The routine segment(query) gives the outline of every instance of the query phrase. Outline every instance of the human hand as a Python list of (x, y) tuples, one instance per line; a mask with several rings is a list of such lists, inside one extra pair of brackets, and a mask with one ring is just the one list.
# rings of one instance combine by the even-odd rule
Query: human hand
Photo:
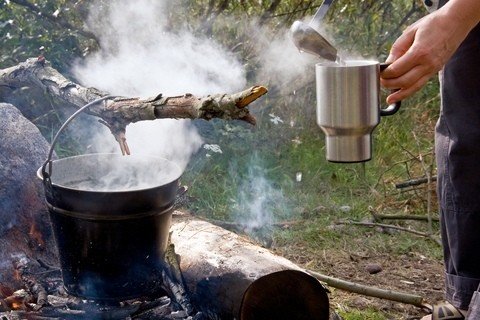
[(404, 99), (410, 96), (422, 88), (432, 76), (436, 74), (452, 56), (461, 43), (467, 36), (470, 29), (458, 16), (443, 8), (426, 16), (407, 28), (400, 37), (396, 40), (391, 49), (390, 54), (386, 61), (391, 64), (386, 70), (381, 73), (381, 84), (385, 87), (391, 89), (400, 89), (395, 91), (387, 97), (387, 103), (390, 104)]

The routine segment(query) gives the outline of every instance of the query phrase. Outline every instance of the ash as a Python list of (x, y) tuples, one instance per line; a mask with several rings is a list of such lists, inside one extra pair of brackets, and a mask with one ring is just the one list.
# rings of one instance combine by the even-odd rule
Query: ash
[[(46, 264), (40, 260), (32, 260), (21, 254), (14, 263), (16, 274), (23, 284), (23, 288), (15, 290), (0, 284), (0, 320), (69, 320), (86, 319), (90, 320), (101, 319), (157, 319), (161, 320), (166, 319), (199, 320), (218, 319), (216, 315), (205, 312), (198, 312), (188, 303), (189, 307), (185, 308), (187, 297), (183, 296), (180, 302), (177, 302), (178, 294), (166, 288), (165, 295), (158, 297), (143, 297), (135, 299), (117, 302), (111, 302), (87, 300), (69, 295), (63, 288), (63, 283), (60, 269)], [(168, 271), (163, 278), (168, 277)], [(182, 284), (176, 283), (176, 287)]]

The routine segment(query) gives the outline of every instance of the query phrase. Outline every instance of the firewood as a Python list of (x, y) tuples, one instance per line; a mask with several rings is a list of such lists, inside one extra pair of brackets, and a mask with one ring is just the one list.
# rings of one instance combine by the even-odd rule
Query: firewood
[(169, 290), (174, 296), (175, 299), (178, 303), (188, 315), (192, 315), (194, 311), (184, 283), (180, 268), (179, 262), (174, 248), (174, 244), (170, 243), (167, 249), (165, 254), (165, 258), (167, 269), (163, 271), (162, 276), (165, 285), (167, 285)]
[(265, 275), (284, 270), (295, 270), (302, 271), (302, 269), (294, 263), (263, 248), (246, 237), (241, 236), (208, 222), (177, 211), (173, 216), (171, 241), (175, 244), (175, 251), (180, 257), (180, 266), (187, 286), (191, 294), (192, 303), (196, 306), (201, 304), (201, 307), (212, 310), (222, 318), (230, 318), (238, 316), (243, 295), (251, 283)]

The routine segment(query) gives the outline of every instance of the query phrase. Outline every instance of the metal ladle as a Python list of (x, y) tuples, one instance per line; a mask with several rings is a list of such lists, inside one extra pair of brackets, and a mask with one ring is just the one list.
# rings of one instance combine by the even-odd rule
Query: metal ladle
[(301, 51), (309, 53), (321, 58), (336, 62), (337, 58), (337, 49), (334, 47), (317, 31), (333, 0), (325, 0), (319, 8), (309, 24), (306, 24), (300, 21), (295, 21), (290, 28), (292, 39), (297, 48)]

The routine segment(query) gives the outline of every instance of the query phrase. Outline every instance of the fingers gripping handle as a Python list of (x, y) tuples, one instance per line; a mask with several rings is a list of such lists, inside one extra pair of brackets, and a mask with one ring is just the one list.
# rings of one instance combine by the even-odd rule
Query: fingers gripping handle
[[(389, 105), (387, 108), (381, 109), (380, 110), (380, 115), (383, 116), (389, 116), (394, 114), (400, 109), (401, 105), (401, 101), (398, 101), (393, 104)], [(381, 63), (380, 66), (380, 72), (381, 72), (387, 68), (390, 64), (391, 63)], [(398, 90), (399, 89), (395, 89), (390, 92), (394, 92)]]

